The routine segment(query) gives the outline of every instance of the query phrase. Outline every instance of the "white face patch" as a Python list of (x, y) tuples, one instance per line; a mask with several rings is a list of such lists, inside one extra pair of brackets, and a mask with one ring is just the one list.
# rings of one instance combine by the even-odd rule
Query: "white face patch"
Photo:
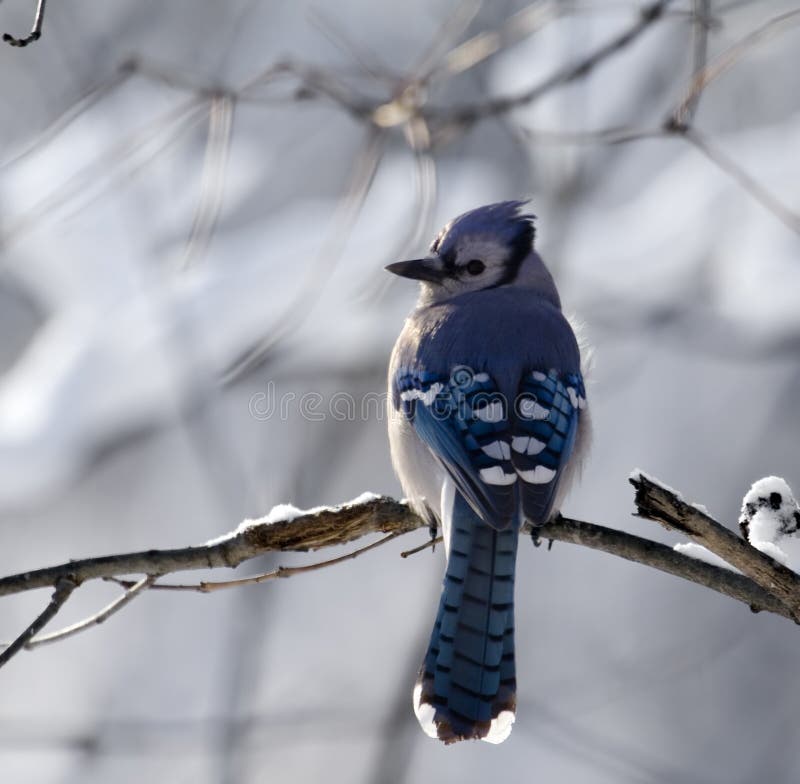
[(506, 474), (500, 466), (491, 466), (493, 467), (481, 469), (479, 473), (481, 478), (486, 484), (503, 486), (513, 484), (517, 479), (517, 474)]
[(506, 460), (510, 459), (511, 453), (510, 447), (507, 443), (498, 440), (482, 447), (482, 451), (488, 456), (498, 460)]
[(546, 484), (553, 480), (556, 474), (555, 470), (540, 465), (535, 467), (533, 470), (521, 471), (519, 472), (519, 476), (525, 481), (531, 484)]
[[(438, 285), (423, 284), (429, 298), (434, 302), (464, 293), (488, 288), (494, 286), (506, 276), (507, 272), (506, 264), (510, 251), (508, 246), (491, 237), (479, 235), (466, 235), (459, 238), (456, 245), (448, 251), (453, 255), (455, 262), (455, 274), (445, 276)], [(466, 269), (471, 260), (480, 260), (484, 266), (483, 272), (473, 275)]]
[(506, 710), (500, 712), (498, 716), (492, 720), (487, 735), (480, 739), (486, 742), (494, 744), (499, 744), (506, 740), (510, 735), (515, 718), (515, 713), (511, 711)]

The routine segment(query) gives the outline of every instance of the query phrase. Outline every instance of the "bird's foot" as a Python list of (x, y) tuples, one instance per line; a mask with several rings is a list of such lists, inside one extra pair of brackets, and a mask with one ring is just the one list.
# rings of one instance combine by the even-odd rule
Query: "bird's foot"
[[(537, 525), (533, 525), (531, 531), (531, 538), (533, 545), (537, 548), (541, 546), (542, 540), (539, 533), (541, 526)], [(547, 545), (547, 549), (549, 552), (552, 548), (554, 540), (552, 539), (548, 539)], [(561, 514), (557, 513), (553, 518), (553, 521), (557, 521), (561, 518)]]

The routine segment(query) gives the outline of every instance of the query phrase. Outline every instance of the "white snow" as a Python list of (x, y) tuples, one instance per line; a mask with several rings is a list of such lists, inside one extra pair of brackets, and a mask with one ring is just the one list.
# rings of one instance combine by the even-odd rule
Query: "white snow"
[(654, 484), (655, 484), (682, 500), (681, 494), (661, 480), (651, 475), (639, 468), (634, 468), (629, 475), (630, 480), (638, 482), (643, 478)]
[(290, 522), (299, 517), (318, 514), (324, 511), (336, 511), (343, 508), (365, 504), (382, 496), (368, 490), (351, 500), (335, 506), (319, 506), (306, 509), (302, 509), (290, 504), (285, 503), (276, 505), (265, 515), (259, 518), (243, 520), (234, 530), (205, 542), (204, 545), (214, 545), (235, 537), (251, 527), (286, 522)]
[(742, 502), (740, 522), (746, 524), (749, 543), (755, 548), (796, 572), (800, 571), (800, 542), (798, 512), (798, 505), (788, 484), (782, 477), (768, 476), (754, 482)]
[(751, 543), (754, 548), (769, 556), (783, 565), (789, 567), (789, 559), (787, 553), (778, 545), (768, 541), (756, 541)]
[(695, 543), (681, 543), (674, 545), (673, 549), (677, 552), (697, 560), (703, 561), (709, 564), (727, 569), (738, 573), (737, 569), (729, 564), (717, 555), (703, 546)]

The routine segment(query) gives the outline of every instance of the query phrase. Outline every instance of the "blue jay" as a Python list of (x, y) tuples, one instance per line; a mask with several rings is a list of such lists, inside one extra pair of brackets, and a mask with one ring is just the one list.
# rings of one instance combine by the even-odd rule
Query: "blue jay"
[(443, 588), (430, 642), (413, 693), (414, 711), (425, 733), (448, 743), (475, 738), (498, 744), (509, 736), (515, 713), (515, 689), (513, 587), (519, 528), (525, 520), (540, 526), (554, 515), (589, 437), (578, 339), (563, 314), (554, 281), (533, 246), (535, 217), (524, 212), (525, 202), (505, 201), (466, 212), (448, 223), (435, 239), (426, 258), (392, 263), (386, 270), (421, 282), (419, 299), (394, 346), (389, 369), (389, 435), (393, 465), (412, 506), (434, 528), (442, 525), (447, 559)]

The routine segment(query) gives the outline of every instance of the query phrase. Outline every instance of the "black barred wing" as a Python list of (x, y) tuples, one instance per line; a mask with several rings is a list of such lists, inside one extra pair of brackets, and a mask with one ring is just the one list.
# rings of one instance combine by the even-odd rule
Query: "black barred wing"
[(584, 386), (580, 374), (560, 374), (554, 370), (544, 372), (536, 370), (523, 377), (515, 404), (511, 443), (511, 461), (519, 477), (524, 516), (533, 523), (545, 523), (550, 515), (560, 475), (573, 451), (580, 413), (586, 404)]

